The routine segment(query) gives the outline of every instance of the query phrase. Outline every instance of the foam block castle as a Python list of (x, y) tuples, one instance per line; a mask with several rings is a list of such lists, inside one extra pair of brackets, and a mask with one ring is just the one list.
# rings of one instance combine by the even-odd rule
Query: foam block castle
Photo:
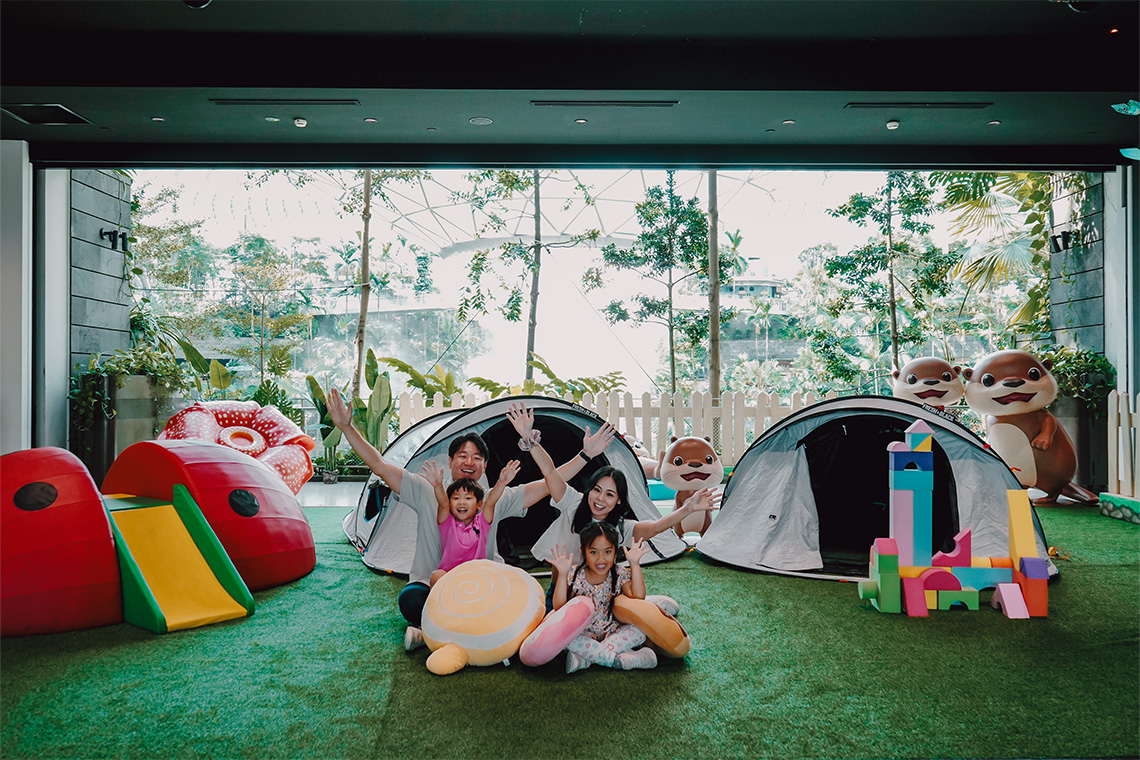
[(970, 529), (965, 529), (956, 534), (953, 552), (932, 552), (932, 498), (934, 479), (933, 430), (920, 420), (905, 430), (905, 441), (888, 445), (890, 488), (890, 537), (876, 539), (870, 550), (870, 578), (859, 582), (859, 595), (883, 613), (905, 613), (912, 617), (928, 617), (928, 610), (963, 606), (971, 610), (979, 609), (979, 590), (994, 589), (991, 605), (1000, 609), (1009, 618), (1045, 617), (1048, 610), (1048, 569), (1046, 560), (1038, 556), (1030, 503), (1026, 490), (1008, 490), (1009, 553), (1007, 557), (972, 557)]

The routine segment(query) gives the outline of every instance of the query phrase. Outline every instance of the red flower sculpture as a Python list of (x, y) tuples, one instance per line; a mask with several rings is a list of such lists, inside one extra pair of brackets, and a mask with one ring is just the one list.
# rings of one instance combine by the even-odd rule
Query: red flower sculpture
[(253, 401), (208, 401), (198, 402), (174, 415), (160, 434), (158, 440), (186, 439), (206, 441), (223, 445), (256, 458), (276, 471), (295, 494), (299, 492), (303, 484), (313, 476), (313, 468), (309, 454), (315, 447), (315, 441), (275, 407), (263, 407)]

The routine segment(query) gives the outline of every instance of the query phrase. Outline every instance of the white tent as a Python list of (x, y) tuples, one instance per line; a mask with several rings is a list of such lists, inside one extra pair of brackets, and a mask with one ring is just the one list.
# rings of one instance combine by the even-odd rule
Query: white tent
[[(707, 558), (746, 569), (837, 578), (866, 577), (870, 546), (875, 538), (889, 536), (889, 486), (887, 444), (904, 439), (904, 430), (918, 419), (932, 427), (934, 439), (933, 544), (935, 550), (953, 550), (953, 538), (961, 528), (971, 528), (973, 556), (1008, 557), (1008, 490), (1022, 488), (1013, 472), (981, 439), (946, 413), (904, 400), (880, 396), (859, 396), (820, 402), (784, 419), (757, 438), (740, 459), (725, 489), (720, 512), (696, 547)], [(1041, 525), (1034, 513), (1039, 557), (1049, 557)], [(1050, 560), (1050, 574), (1057, 573)]]
[[(519, 459), (522, 468), (512, 486), (542, 478), (530, 455), (517, 449), (518, 436), (505, 415), (511, 403), (521, 400), (535, 412), (535, 427), (542, 432), (542, 444), (559, 466), (579, 453), (586, 428), (595, 433), (605, 421), (588, 409), (554, 398), (531, 396), (496, 399), (475, 408), (447, 410), (410, 427), (383, 452), (386, 460), (415, 473), (431, 459), (446, 468), (448, 447), (453, 437), (468, 432), (479, 433), (491, 451), (485, 475), (493, 483), (504, 463), (512, 459)], [(367, 483), (356, 508), (345, 517), (342, 526), (349, 539), (362, 554), (363, 563), (374, 570), (403, 574), (410, 572), (415, 547), (416, 513), (373, 476)], [(528, 569), (540, 564), (530, 556), (530, 549), (558, 514), (546, 498), (528, 509), (525, 517), (496, 521), (491, 530), (488, 548), (495, 547), (505, 562)], [(569, 484), (580, 491), (593, 471), (606, 464), (621, 470), (628, 480), (630, 505), (637, 519), (659, 519), (660, 513), (652, 503), (639, 459), (619, 435), (602, 454), (586, 466)], [(670, 530), (649, 540), (651, 550), (644, 563), (680, 556), (688, 547)]]

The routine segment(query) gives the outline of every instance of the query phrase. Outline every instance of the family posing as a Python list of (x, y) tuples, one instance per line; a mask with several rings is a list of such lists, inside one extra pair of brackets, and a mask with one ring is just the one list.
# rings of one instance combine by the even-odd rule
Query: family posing
[(657, 520), (635, 520), (629, 501), (625, 473), (607, 465), (598, 469), (590, 478), (582, 494), (567, 484), (590, 460), (603, 453), (614, 437), (614, 428), (606, 422), (593, 434), (587, 428), (580, 452), (558, 468), (541, 445), (541, 432), (534, 429), (534, 414), (521, 403), (511, 405), (507, 417), (520, 437), (519, 448), (531, 454), (544, 479), (517, 486), (509, 485), (520, 469), (517, 459), (505, 464), (493, 488), (486, 488), (485, 469), (489, 453), (483, 439), (476, 433), (461, 434), (450, 442), (446, 469), (431, 461), (417, 474), (390, 463), (353, 427), (351, 414), (338, 392), (329, 393), (329, 414), (357, 454), (417, 515), (416, 546), (408, 583), (399, 595), (399, 608), (408, 623), (404, 646), (410, 650), (422, 644), (421, 617), (431, 585), (448, 570), (466, 561), (485, 558), (498, 560), (495, 537), (497, 525), (505, 518), (524, 515), (527, 509), (548, 495), (559, 516), (533, 546), (532, 555), (552, 565), (552, 577), (547, 596), (547, 610), (559, 608), (576, 595), (590, 595), (595, 602), (595, 617), (584, 633), (567, 648), (567, 673), (595, 664), (624, 669), (656, 666), (656, 653), (642, 646), (646, 636), (634, 627), (618, 623), (612, 615), (613, 601), (618, 594), (656, 602), (671, 614), (677, 609), (669, 597), (648, 597), (639, 562), (647, 550), (644, 541), (678, 524), (686, 515), (715, 508), (717, 498), (708, 488), (697, 492), (679, 509)]

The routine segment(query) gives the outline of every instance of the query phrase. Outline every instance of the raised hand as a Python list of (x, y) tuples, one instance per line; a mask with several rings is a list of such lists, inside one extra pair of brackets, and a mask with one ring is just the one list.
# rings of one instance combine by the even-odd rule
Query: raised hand
[(721, 492), (716, 492), (708, 488), (703, 488), (693, 493), (686, 501), (683, 507), (687, 507), (690, 512), (710, 511), (719, 508), (720, 503), (722, 496)]
[(498, 477), (497, 483), (505, 486), (512, 482), (519, 472), (521, 468), (519, 460), (512, 460), (503, 466)]
[(430, 460), (421, 467), (421, 473), (426, 480), (433, 486), (443, 486), (444, 473), (444, 469), (439, 466), (435, 460)]
[(527, 441), (531, 440), (534, 422), (534, 415), (533, 410), (527, 409), (524, 402), (516, 402), (511, 404), (506, 415), (509, 420), (521, 439)]
[(567, 578), (572, 568), (572, 558), (568, 552), (566, 545), (557, 545), (552, 549), (550, 562), (558, 572), (560, 578)]
[(613, 439), (616, 433), (614, 426), (610, 422), (605, 422), (596, 433), (591, 434), (589, 427), (586, 428), (586, 432), (583, 438), (582, 448), (584, 452), (588, 457), (592, 458), (597, 456), (604, 452)]
[(639, 565), (641, 559), (649, 550), (648, 545), (643, 541), (634, 540), (630, 546), (624, 548), (625, 556), (631, 565)]
[(347, 407), (338, 388), (331, 388), (326, 397), (327, 406), (329, 415), (332, 421), (337, 428), (343, 431), (350, 427), (352, 423), (352, 416), (351, 412)]

